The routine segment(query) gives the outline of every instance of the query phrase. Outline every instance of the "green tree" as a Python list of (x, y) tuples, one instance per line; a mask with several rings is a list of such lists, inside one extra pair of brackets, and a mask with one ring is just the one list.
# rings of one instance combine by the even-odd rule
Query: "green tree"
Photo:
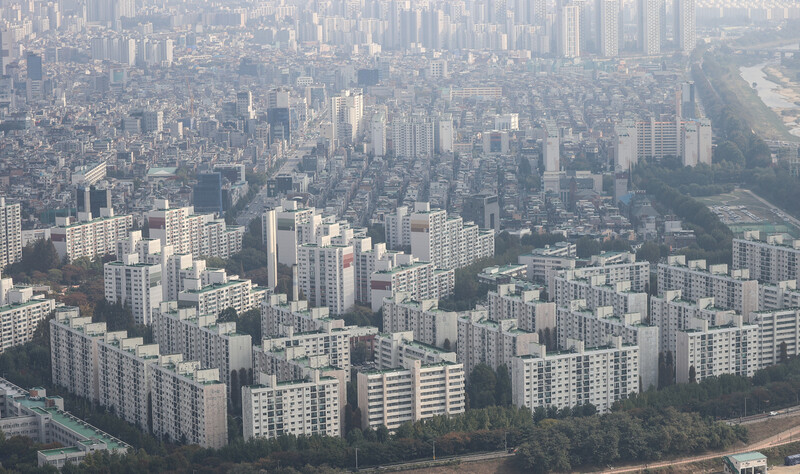
[(496, 405), (496, 391), (497, 381), (495, 372), (486, 364), (479, 364), (473, 369), (467, 389), (467, 395), (470, 408), (482, 408)]
[(577, 240), (576, 245), (576, 253), (579, 258), (590, 258), (591, 256), (599, 254), (601, 252), (601, 248), (600, 244), (597, 240), (587, 236), (584, 236)]
[(512, 402), (512, 386), (510, 374), (508, 367), (504, 364), (499, 366), (496, 372), (495, 401), (498, 406), (510, 406)]

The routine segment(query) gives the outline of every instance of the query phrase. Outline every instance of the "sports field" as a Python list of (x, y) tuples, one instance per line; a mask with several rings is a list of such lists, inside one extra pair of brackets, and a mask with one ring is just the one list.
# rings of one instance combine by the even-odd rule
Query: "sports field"
[(800, 235), (800, 228), (797, 224), (797, 220), (778, 208), (760, 199), (748, 191), (736, 188), (733, 192), (712, 196), (696, 198), (709, 207), (720, 219), (725, 224), (735, 233), (740, 233), (746, 230), (761, 230), (767, 232), (788, 232), (795, 236)]

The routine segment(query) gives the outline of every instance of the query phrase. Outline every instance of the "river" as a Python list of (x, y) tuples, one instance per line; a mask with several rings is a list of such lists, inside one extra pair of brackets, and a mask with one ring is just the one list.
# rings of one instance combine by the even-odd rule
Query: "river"
[(763, 68), (776, 63), (772, 61), (762, 63), (748, 67), (740, 67), (740, 75), (751, 87), (755, 82), (755, 88), (758, 95), (765, 105), (772, 109), (793, 109), (800, 108), (798, 105), (788, 100), (778, 92), (780, 85), (768, 79)]

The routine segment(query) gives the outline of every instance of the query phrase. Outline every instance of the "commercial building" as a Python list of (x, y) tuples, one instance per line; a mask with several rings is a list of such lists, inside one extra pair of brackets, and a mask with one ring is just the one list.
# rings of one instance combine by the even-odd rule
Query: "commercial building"
[(361, 420), (363, 429), (370, 428), (375, 429), (382, 425), (392, 431), (403, 424), (442, 415), (451, 415), (465, 412), (464, 373), (463, 365), (450, 362), (443, 362), (435, 364), (423, 364), (422, 361), (409, 359), (403, 367), (359, 372), (357, 378), (358, 406), (362, 414)]
[(220, 379), (227, 387), (229, 398), (235, 384), (242, 385), (248, 384), (252, 377), (252, 340), (250, 335), (237, 333), (236, 322), (218, 322), (215, 314), (202, 315), (198, 313), (196, 308), (179, 308), (177, 301), (161, 302), (159, 309), (155, 310), (152, 324), (154, 341), (159, 345), (163, 354), (182, 354), (186, 360), (197, 360), (203, 368), (219, 368)]
[(152, 431), (156, 437), (172, 441), (198, 445), (205, 448), (220, 448), (226, 445), (228, 437), (227, 422), (227, 400), (225, 384), (220, 382), (219, 369), (201, 369), (198, 361), (184, 361), (181, 354), (161, 356), (158, 364), (152, 365)]
[(415, 301), (406, 293), (399, 293), (393, 298), (385, 298), (383, 305), (383, 330), (388, 333), (411, 331), (414, 335), (414, 339), (423, 343), (443, 348), (457, 341), (458, 335), (457, 313), (439, 310), (437, 300), (429, 300)]
[(58, 448), (37, 451), (37, 462), (39, 467), (53, 466), (59, 469), (69, 463), (73, 465), (80, 464), (89, 454), (106, 451), (112, 454), (125, 455), (132, 447), (65, 411), (63, 399), (57, 396), (48, 396), (46, 390), (42, 388), (24, 390), (4, 379), (0, 379), (0, 401), (4, 409), (0, 413), (0, 430), (8, 439), (18, 435), (29, 438), (35, 443), (44, 445), (61, 444)]
[(710, 326), (707, 320), (693, 319), (690, 326), (678, 332), (675, 358), (676, 368), (676, 379), (677, 383), (698, 382), (709, 377), (714, 377), (724, 374), (732, 374), (750, 378), (759, 367), (759, 329), (756, 325), (743, 323), (742, 315), (734, 315), (725, 326)]
[(545, 123), (543, 130), (542, 153), (545, 172), (560, 172), (560, 131), (555, 121), (549, 121)]
[(0, 197), (0, 268), (3, 268), (20, 260), (22, 256), (22, 236), (21, 225), (20, 204), (6, 204), (5, 197)]
[[(50, 229), (51, 239), (60, 259), (66, 259), (70, 261), (84, 257), (92, 259), (98, 256), (112, 255), (115, 251), (116, 242), (127, 238), (128, 233), (133, 226), (133, 220), (132, 215), (114, 216), (112, 210), (108, 209), (102, 212), (101, 217), (76, 222), (72, 217), (56, 217), (56, 226)], [(85, 218), (90, 219), (89, 213), (79, 216)]]
[(259, 374), (259, 384), (243, 387), (242, 391), (243, 429), (245, 441), (254, 438), (276, 438), (283, 435), (306, 436), (341, 436), (341, 426), (340, 411), (341, 399), (345, 397), (344, 388), (338, 379), (321, 375), (319, 370), (313, 370), (309, 378), (279, 382), (276, 375)]
[(611, 337), (606, 345), (589, 349), (582, 341), (570, 340), (565, 351), (548, 353), (543, 345), (535, 345), (531, 354), (513, 358), (511, 367), (512, 379), (512, 401), (514, 405), (531, 409), (553, 407), (560, 409), (591, 404), (601, 413), (608, 412), (616, 401), (628, 398), (631, 394), (639, 392), (639, 346), (623, 345), (621, 337)]
[(464, 220), (474, 222), (480, 229), (490, 229), (496, 232), (500, 232), (500, 207), (498, 195), (493, 194), (477, 194), (471, 196), (465, 201), (462, 216)]
[(758, 282), (750, 278), (748, 269), (732, 270), (729, 275), (727, 265), (723, 264), (706, 266), (705, 260), (697, 260), (686, 262), (685, 256), (669, 256), (667, 264), (658, 264), (658, 296), (663, 298), (668, 290), (680, 290), (683, 298), (691, 300), (713, 297), (715, 305), (721, 308), (734, 310), (747, 317), (752, 312), (758, 310)]
[(458, 361), (463, 364), (467, 376), (471, 375), (473, 369), (479, 364), (485, 364), (495, 370), (502, 365), (510, 368), (512, 358), (530, 353), (533, 344), (539, 343), (538, 334), (521, 330), (517, 326), (517, 322), (513, 319), (494, 321), (488, 319), (485, 311), (474, 310), (458, 316), (458, 342), (457, 347)]

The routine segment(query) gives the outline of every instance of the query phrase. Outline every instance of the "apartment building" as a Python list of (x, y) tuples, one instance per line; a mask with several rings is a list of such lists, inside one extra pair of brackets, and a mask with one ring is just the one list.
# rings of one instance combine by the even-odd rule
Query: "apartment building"
[(350, 341), (351, 333), (348, 328), (335, 328), (328, 326), (319, 330), (307, 332), (295, 332), (293, 327), (287, 326), (282, 337), (267, 337), (263, 338), (260, 350), (265, 352), (276, 351), (290, 348), (295, 352), (295, 357), (311, 357), (323, 355), (328, 356), (326, 363), (331, 366), (345, 371), (349, 381), (350, 373)]
[(535, 282), (544, 283), (548, 272), (554, 269), (569, 269), (574, 268), (577, 260), (576, 247), (575, 243), (564, 242), (560, 242), (550, 246), (546, 246), (543, 248), (535, 249), (529, 254), (521, 255), (518, 259), (519, 263), (527, 266), (527, 274), (529, 279)]
[(473, 310), (460, 315), (457, 320), (458, 330), (458, 343), (457, 347), (458, 361), (464, 365), (464, 369), (468, 378), (477, 364), (485, 364), (495, 370), (502, 365), (510, 368), (512, 358), (530, 353), (532, 344), (539, 343), (538, 334), (520, 330), (515, 319), (509, 319), (497, 321), (490, 320), (486, 311)]
[(800, 290), (797, 289), (797, 280), (778, 281), (774, 284), (764, 283), (759, 283), (759, 310), (763, 311), (767, 310), (771, 310), (800, 307)]
[(496, 321), (512, 319), (516, 320), (518, 328), (524, 331), (533, 332), (542, 331), (546, 329), (555, 332), (556, 328), (556, 303), (541, 301), (541, 292), (537, 290), (519, 288), (513, 284), (500, 284), (495, 291), (489, 291), (487, 302), (489, 319)]
[(270, 236), (274, 235), (276, 244), (277, 262), (289, 266), (297, 264), (297, 248), (303, 244), (315, 242), (317, 230), (322, 222), (322, 215), (314, 208), (302, 208), (296, 200), (283, 200), (280, 206), (266, 212), (275, 214), (275, 220), (264, 218), (262, 225), (262, 235), (264, 243), (269, 241)]
[(259, 385), (246, 386), (242, 388), (243, 428), (245, 441), (254, 438), (276, 438), (283, 435), (306, 436), (316, 435), (337, 437), (341, 435), (341, 426), (340, 411), (341, 399), (345, 398), (344, 387), (337, 378), (322, 375), (319, 370), (313, 370), (309, 378), (279, 382), (276, 375), (259, 374)]
[(398, 207), (394, 215), (386, 216), (386, 231), (388, 248), (399, 249), (410, 247), (412, 255), (422, 261), (433, 263), (436, 268), (449, 269), (461, 268), (481, 259), (494, 256), (494, 231), (482, 230), (472, 223), (464, 223), (460, 217), (448, 216), (445, 210), (431, 208), (429, 203), (417, 202), (411, 212), (404, 206)]
[[(66, 259), (70, 261), (84, 257), (91, 259), (96, 257), (114, 254), (116, 249), (116, 242), (127, 238), (128, 233), (133, 226), (133, 219), (131, 215), (115, 216), (111, 209), (104, 209), (100, 217), (94, 219), (78, 221), (71, 217), (56, 217), (56, 226), (50, 229), (50, 237), (60, 259)], [(91, 215), (82, 213), (81, 217), (87, 217)]]
[(592, 404), (601, 413), (609, 412), (614, 403), (639, 391), (639, 346), (623, 345), (621, 337), (611, 337), (607, 344), (599, 347), (589, 348), (581, 341), (570, 340), (566, 351), (548, 353), (543, 345), (535, 345), (531, 354), (513, 358), (511, 367), (512, 379), (512, 402), (517, 406), (531, 409), (553, 407), (560, 409), (582, 405)]
[(181, 354), (188, 360), (197, 360), (203, 368), (219, 368), (220, 380), (226, 385), (229, 398), (234, 383), (239, 385), (248, 384), (252, 376), (252, 341), (250, 335), (238, 333), (236, 329), (236, 322), (218, 322), (215, 314), (199, 315), (196, 308), (179, 308), (176, 301), (162, 302), (159, 309), (155, 311), (152, 324), (154, 340), (165, 354)]
[(204, 448), (221, 448), (227, 444), (227, 400), (225, 384), (219, 381), (219, 369), (201, 369), (198, 361), (184, 361), (181, 354), (161, 356), (159, 363), (152, 366), (152, 430), (156, 437), (182, 443), (196, 444)]
[(99, 400), (98, 349), (98, 341), (106, 334), (106, 322), (93, 323), (90, 317), (81, 317), (77, 307), (61, 307), (56, 309), (54, 318), (50, 320), (50, 339), (52, 382), (56, 386), (65, 388), (69, 392), (83, 398), (94, 401)]
[(20, 260), (22, 256), (22, 238), (21, 223), (20, 204), (6, 204), (5, 197), (0, 197), (0, 268), (3, 268)]
[(555, 291), (552, 296), (557, 307), (567, 307), (572, 300), (585, 300), (586, 307), (591, 310), (604, 306), (612, 306), (615, 314), (638, 313), (644, 315), (648, 315), (648, 293), (631, 291), (632, 285), (630, 281), (618, 281), (613, 284), (606, 284), (607, 276), (602, 274), (583, 279), (576, 279), (573, 272), (564, 272), (564, 274), (555, 278)]
[(646, 261), (642, 262), (636, 261), (635, 254), (628, 252), (605, 252), (599, 255), (594, 255), (587, 261), (579, 261), (581, 266), (570, 270), (548, 269), (545, 278), (547, 285), (548, 296), (555, 293), (555, 278), (572, 272), (567, 278), (574, 279), (588, 279), (594, 276), (605, 275), (607, 285), (613, 285), (619, 282), (629, 281), (631, 285), (630, 292), (647, 292), (650, 281), (650, 264)]
[(435, 364), (424, 364), (419, 360), (407, 359), (403, 367), (358, 372), (357, 379), (358, 405), (362, 414), (362, 429), (370, 428), (375, 429), (382, 425), (392, 431), (404, 423), (427, 419), (435, 416), (456, 414), (465, 412), (465, 385), (464, 370), (462, 364), (443, 362)]
[(119, 255), (117, 261), (109, 262), (104, 264), (104, 278), (105, 298), (109, 303), (123, 305), (130, 309), (137, 324), (150, 325), (152, 321), (153, 311), (161, 303), (163, 295), (162, 280), (162, 269), (160, 264), (140, 262), (138, 254)]
[(11, 277), (0, 278), (0, 321), (3, 325), (0, 329), (0, 354), (11, 347), (21, 345), (31, 341), (36, 330), (41, 322), (46, 319), (55, 308), (55, 300), (47, 299), (40, 295), (33, 296), (33, 288), (25, 286), (15, 286)]
[(184, 289), (178, 293), (178, 302), (187, 303), (196, 307), (199, 314), (219, 314), (223, 309), (234, 308), (239, 314), (243, 312), (258, 308), (265, 297), (267, 290), (254, 285), (250, 279), (240, 279), (236, 276), (228, 276), (224, 270), (205, 271), (200, 279), (184, 278), (182, 282)]
[(701, 298), (695, 301), (683, 300), (681, 290), (665, 291), (663, 297), (652, 297), (650, 308), (650, 322), (659, 328), (659, 351), (665, 353), (670, 351), (674, 354), (677, 347), (677, 336), (680, 331), (690, 328), (693, 320), (698, 319), (707, 321), (710, 326), (721, 326), (730, 320), (735, 311), (715, 307), (714, 298)]
[(732, 246), (732, 266), (733, 270), (744, 269), (749, 270), (750, 277), (760, 282), (775, 283), (790, 280), (797, 281), (800, 274), (800, 240), (795, 240), (785, 234), (771, 234), (762, 236), (759, 231), (746, 231), (741, 239), (733, 239)]
[(378, 312), (382, 306), (384, 298), (394, 298), (401, 293), (408, 293), (415, 300), (442, 299), (452, 295), (455, 284), (455, 274), (454, 270), (435, 269), (431, 263), (415, 261), (411, 261), (407, 264), (398, 264), (394, 266), (379, 261), (370, 277), (370, 299), (373, 311)]
[(332, 242), (332, 236), (318, 236), (316, 243), (303, 244), (297, 248), (299, 286), (305, 298), (316, 307), (328, 307), (332, 314), (342, 314), (351, 309), (355, 302), (354, 281), (355, 283), (353, 246), (336, 244)]
[(642, 388), (646, 390), (658, 386), (659, 332), (659, 327), (646, 324), (646, 313), (615, 313), (614, 308), (610, 306), (598, 306), (591, 309), (584, 300), (574, 300), (566, 307), (558, 307), (557, 312), (558, 344), (561, 349), (568, 348), (571, 340), (581, 340), (586, 346), (595, 347), (605, 344), (611, 336), (618, 336), (622, 338), (623, 344), (634, 345), (639, 348), (639, 372)]
[(245, 230), (243, 226), (226, 226), (224, 219), (216, 219), (213, 214), (195, 214), (192, 206), (177, 208), (170, 208), (168, 200), (156, 200), (154, 209), (147, 212), (146, 217), (149, 228), (150, 236), (161, 240), (162, 246), (171, 245), (176, 254), (192, 254), (198, 256), (228, 258), (242, 250), (242, 241)]
[(391, 333), (409, 331), (414, 332), (414, 339), (423, 343), (439, 347), (445, 347), (457, 341), (458, 335), (457, 314), (453, 312), (438, 310), (438, 300), (428, 300), (416, 301), (412, 299), (408, 293), (399, 293), (393, 298), (385, 298), (383, 304), (383, 331)]
[(105, 333), (98, 342), (98, 366), (99, 404), (112, 411), (118, 417), (146, 431), (150, 431), (151, 427), (148, 419), (149, 409), (148, 399), (151, 392), (151, 365), (159, 362), (159, 344), (144, 345), (142, 337), (128, 338), (126, 330)]
[(697, 260), (686, 262), (685, 256), (669, 256), (667, 264), (658, 264), (658, 291), (659, 297), (663, 297), (668, 290), (681, 290), (683, 299), (696, 300), (713, 296), (716, 305), (721, 308), (734, 310), (747, 317), (752, 312), (758, 310), (758, 282), (750, 277), (747, 269), (732, 270), (729, 274), (727, 265), (723, 264), (706, 266), (705, 260)]
[(328, 327), (335, 328), (344, 328), (344, 320), (331, 318), (328, 307), (310, 308), (307, 301), (303, 300), (295, 301), (288, 301), (286, 294), (270, 294), (261, 304), (261, 328), (263, 337), (279, 336), (286, 335), (286, 327), (292, 327), (295, 333), (301, 333), (315, 331)]
[(751, 313), (750, 323), (757, 325), (759, 334), (758, 338), (760, 349), (758, 368), (764, 368), (778, 363), (784, 359), (800, 355), (800, 309), (796, 308), (767, 310)]
[(406, 332), (382, 333), (376, 334), (374, 353), (376, 366), (380, 369), (396, 368), (405, 366), (406, 362), (412, 360), (419, 360), (424, 364), (435, 364), (443, 362), (457, 363), (457, 355), (458, 354), (413, 340), (413, 332), (407, 330)]
[(676, 364), (676, 379), (677, 383), (699, 382), (705, 378), (728, 374), (751, 377), (759, 367), (759, 329), (757, 325), (744, 323), (742, 315), (734, 315), (728, 323), (722, 326), (710, 326), (707, 320), (693, 319), (689, 327), (678, 332), (675, 358)]

